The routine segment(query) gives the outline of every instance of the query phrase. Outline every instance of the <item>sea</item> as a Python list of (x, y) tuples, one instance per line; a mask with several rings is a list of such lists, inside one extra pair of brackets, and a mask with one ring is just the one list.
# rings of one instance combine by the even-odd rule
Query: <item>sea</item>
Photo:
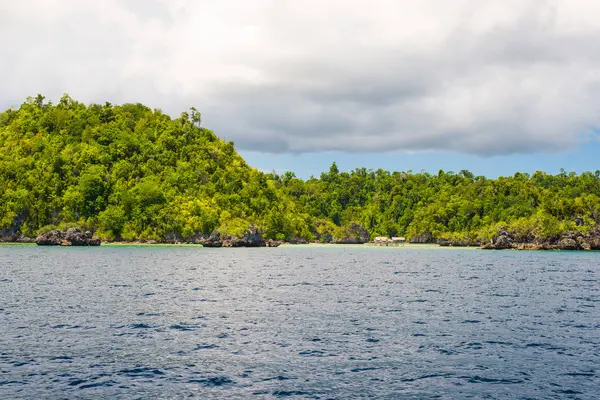
[(422, 247), (315, 246), (213, 249), (190, 246), (103, 246), (96, 248), (77, 248), (0, 245), (0, 399), (484, 399), (600, 399), (600, 252), (489, 251)]

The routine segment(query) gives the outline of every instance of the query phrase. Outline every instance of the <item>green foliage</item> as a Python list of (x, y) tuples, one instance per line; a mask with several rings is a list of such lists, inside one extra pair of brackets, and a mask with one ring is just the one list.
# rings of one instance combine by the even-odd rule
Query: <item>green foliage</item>
[(425, 173), (374, 171), (360, 168), (350, 172), (340, 172), (334, 162), (328, 172), (304, 182), (292, 176), (282, 177), (272, 176), (281, 192), (286, 196), (296, 199), (304, 210), (314, 219), (313, 229), (318, 235), (337, 235), (336, 227), (343, 226), (352, 221), (360, 222), (371, 233), (371, 237), (380, 236), (401, 236), (416, 237), (428, 231), (435, 238), (451, 238), (458, 241), (471, 242), (477, 239), (488, 239), (504, 228), (520, 232), (523, 237), (549, 238), (557, 236), (561, 232), (578, 230), (583, 232), (600, 223), (600, 174), (584, 173), (580, 175), (564, 173), (554, 176), (539, 172), (532, 175), (518, 173), (511, 177), (487, 179), (464, 170), (457, 174), (441, 171), (436, 176)]
[[(143, 239), (163, 240), (170, 238), (189, 240), (217, 229), (237, 234), (251, 222), (261, 226), (268, 226), (269, 211), (287, 202), (270, 185), (266, 175), (248, 166), (235, 151), (233, 143), (220, 140), (210, 130), (200, 127), (201, 115), (195, 108), (175, 119), (140, 104), (113, 105), (109, 103), (84, 105), (64, 95), (56, 106), (41, 96), (29, 99), (17, 109), (10, 109), (0, 114), (0, 232), (19, 233), (33, 235), (41, 229), (69, 224), (90, 228), (105, 238), (130, 240)], [(295, 235), (299, 229), (293, 218), (280, 228), (291, 232), (269, 229), (269, 237)]]
[(213, 132), (201, 126), (201, 114), (194, 108), (175, 119), (140, 104), (113, 105), (109, 103), (85, 105), (64, 95), (55, 106), (39, 95), (28, 99), (18, 108), (0, 113), (0, 234), (33, 234), (52, 227), (79, 226), (93, 230), (107, 239), (191, 240), (215, 231), (240, 237), (252, 223), (266, 238), (291, 240), (300, 239), (327, 241), (348, 235), (347, 227), (354, 222), (362, 225), (374, 236), (419, 236), (428, 231), (434, 237), (466, 241), (491, 238), (499, 229), (509, 229), (522, 238), (552, 238), (565, 231), (586, 231), (600, 223), (600, 171), (577, 174), (563, 171), (555, 176), (539, 172), (489, 180), (463, 169), (458, 173), (440, 171), (434, 175), (426, 173), (376, 171), (359, 168), (349, 172), (340, 171), (335, 163), (318, 178), (301, 180), (291, 172), (266, 174), (248, 166), (235, 150), (232, 142), (221, 141)]

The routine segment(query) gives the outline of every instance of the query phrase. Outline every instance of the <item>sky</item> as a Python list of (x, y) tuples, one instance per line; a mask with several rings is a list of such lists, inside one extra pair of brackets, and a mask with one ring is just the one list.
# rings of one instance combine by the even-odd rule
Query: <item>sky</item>
[(64, 92), (85, 103), (111, 103), (140, 102), (175, 116), (193, 106), (202, 112), (202, 124), (224, 139), (234, 141), (239, 152), (254, 166), (265, 171), (293, 170), (299, 177), (317, 176), (335, 160), (342, 171), (359, 167), (436, 172), (440, 169), (458, 171), (465, 169), (490, 177), (542, 170), (556, 174), (562, 168), (578, 172), (600, 170), (600, 2), (593, 0), (308, 0), (97, 0), (5, 0), (0, 3), (0, 109), (8, 109), (39, 93), (56, 102)]

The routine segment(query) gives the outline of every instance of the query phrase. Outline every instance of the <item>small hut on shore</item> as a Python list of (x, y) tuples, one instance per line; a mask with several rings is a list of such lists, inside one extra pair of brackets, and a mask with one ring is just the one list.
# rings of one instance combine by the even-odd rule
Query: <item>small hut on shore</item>
[(392, 245), (392, 246), (397, 245), (403, 245), (406, 241), (407, 240), (403, 237), (391, 237), (393, 238), (385, 237), (376, 237), (373, 241), (374, 244), (379, 245), (387, 246)]
[(391, 242), (391, 239), (387, 237), (375, 237), (374, 242), (375, 243), (386, 243)]

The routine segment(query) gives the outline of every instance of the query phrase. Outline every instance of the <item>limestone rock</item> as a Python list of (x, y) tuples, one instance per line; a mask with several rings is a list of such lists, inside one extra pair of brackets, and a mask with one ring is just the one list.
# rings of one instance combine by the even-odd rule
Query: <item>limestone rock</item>
[(411, 237), (409, 240), (410, 243), (420, 244), (433, 243), (435, 241), (432, 233), (428, 231), (425, 231), (419, 235)]
[(91, 232), (84, 232), (78, 228), (70, 228), (66, 231), (62, 232), (58, 230), (52, 230), (39, 235), (35, 240), (35, 244), (42, 246), (100, 246), (101, 242), (100, 238), (93, 236)]
[(306, 244), (308, 243), (307, 240), (299, 237), (294, 237), (290, 239), (288, 243), (293, 244)]
[(452, 245), (452, 241), (450, 239), (446, 238), (439, 238), (437, 242), (438, 245), (443, 247), (447, 247)]
[(62, 244), (62, 232), (56, 230), (52, 230), (39, 235), (36, 239), (36, 244), (42, 246), (58, 246)]
[(355, 222), (353, 222), (344, 229), (342, 237), (333, 239), (333, 243), (338, 244), (363, 244), (368, 242), (370, 238), (369, 232), (361, 225)]
[(491, 242), (487, 243), (482, 246), (482, 249), (500, 250), (503, 249), (511, 249), (517, 247), (512, 236), (510, 233), (502, 229), (497, 235), (492, 238)]
[(221, 241), (220, 234), (218, 231), (214, 231), (206, 238), (202, 238), (204, 239), (199, 240), (203, 247), (222, 247), (222, 243)]
[(576, 240), (572, 238), (564, 238), (560, 240), (559, 241), (557, 245), (558, 249), (563, 250), (576, 250), (579, 248)]

